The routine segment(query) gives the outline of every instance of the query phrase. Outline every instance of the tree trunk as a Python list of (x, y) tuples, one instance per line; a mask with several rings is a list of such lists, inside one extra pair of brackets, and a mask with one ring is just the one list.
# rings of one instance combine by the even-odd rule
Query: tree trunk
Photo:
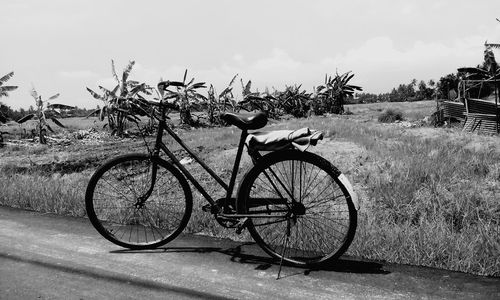
[(192, 126), (194, 122), (193, 121), (190, 110), (189, 104), (187, 100), (183, 99), (181, 102), (179, 109), (180, 117), (180, 124), (184, 124), (187, 125)]

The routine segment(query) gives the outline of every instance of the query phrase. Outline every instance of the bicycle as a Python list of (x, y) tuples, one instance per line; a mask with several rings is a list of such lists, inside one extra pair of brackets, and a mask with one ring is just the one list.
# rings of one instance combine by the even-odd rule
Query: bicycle
[[(153, 149), (147, 153), (134, 153), (118, 156), (106, 162), (95, 171), (87, 187), (85, 197), (87, 214), (92, 224), (103, 237), (115, 244), (130, 249), (150, 249), (164, 245), (176, 238), (186, 226), (190, 218), (193, 206), (192, 192), (188, 180), (204, 197), (208, 203), (202, 209), (211, 213), (222, 226), (235, 229), (238, 234), (246, 228), (256, 243), (272, 257), (280, 260), (280, 270), (283, 263), (299, 266), (316, 267), (336, 259), (346, 251), (354, 238), (357, 222), (358, 199), (347, 178), (327, 160), (310, 152), (297, 150), (297, 143), (305, 142), (299, 138), (288, 143), (282, 141), (269, 147), (263, 145), (249, 147), (248, 138), (259, 135), (248, 131), (263, 128), (267, 123), (267, 116), (261, 112), (247, 116), (231, 113), (222, 113), (220, 118), (242, 130), (229, 183), (224, 182), (205, 162), (196, 155), (166, 123), (166, 111), (174, 107), (164, 100), (153, 103), (159, 111), (158, 128)], [(226, 196), (215, 201), (165, 144), (162, 139), (165, 131), (226, 191)], [(244, 147), (252, 159), (253, 165), (241, 181), (235, 198), (233, 193)], [(174, 82), (162, 82), (162, 87), (178, 84)], [(159, 156), (161, 152), (168, 156), (167, 161)], [(320, 133), (312, 143), (323, 137)]]

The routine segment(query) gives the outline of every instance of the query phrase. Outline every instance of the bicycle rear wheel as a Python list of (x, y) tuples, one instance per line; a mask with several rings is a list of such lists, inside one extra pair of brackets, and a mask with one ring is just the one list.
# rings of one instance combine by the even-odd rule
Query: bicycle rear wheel
[(262, 249), (272, 256), (290, 264), (302, 266), (317, 266), (331, 260), (335, 260), (347, 250), (354, 237), (357, 224), (357, 212), (348, 190), (339, 178), (341, 174), (330, 162), (315, 154), (293, 150), (288, 150), (271, 153), (263, 157), (246, 175), (241, 184), (238, 194), (238, 213), (243, 214), (250, 214), (256, 217), (251, 217), (247, 227), (252, 237)]
[[(86, 191), (86, 210), (90, 221), (100, 234), (110, 241), (120, 246), (132, 249), (145, 249), (154, 248), (165, 244), (172, 240), (181, 233), (188, 223), (192, 209), (192, 196), (190, 188), (184, 176), (174, 166), (159, 158), (152, 160), (147, 154), (127, 154), (113, 159), (107, 162), (98, 169), (91, 178)], [(152, 178), (152, 171), (156, 171), (156, 179), (153, 185)]]

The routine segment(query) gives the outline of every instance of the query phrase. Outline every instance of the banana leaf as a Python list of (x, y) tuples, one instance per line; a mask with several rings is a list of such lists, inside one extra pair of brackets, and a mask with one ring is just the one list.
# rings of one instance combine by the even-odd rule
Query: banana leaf
[(135, 63), (135, 61), (129, 61), (129, 63), (123, 72), (122, 79), (122, 84), (126, 83), (129, 75)]
[(48, 100), (52, 100), (57, 98), (61, 95), (58, 93), (48, 98)]
[(10, 92), (18, 88), (18, 86), (2, 86), (0, 85), (1, 86), (1, 90), (6, 92)]
[(194, 96), (198, 99), (208, 100), (204, 95), (194, 92), (193, 95)]
[(11, 78), (13, 77), (14, 73), (15, 72), (11, 72), (7, 74), (0, 78), (0, 86), (5, 82)]
[(223, 97), (227, 94), (232, 91), (233, 88), (229, 86), (227, 88), (223, 90), (223, 91), (220, 95), (219, 97), (221, 98)]
[(61, 104), (51, 104), (47, 106), (48, 108), (53, 109), (65, 109), (69, 110), (70, 109), (74, 109), (75, 107), (67, 105)]
[(205, 83), (206, 82), (199, 82), (194, 84), (190, 87), (193, 89), (204, 88), (206, 88)]
[(51, 132), (54, 133), (54, 131), (47, 123), (46, 125), (47, 129)]
[(128, 121), (138, 124), (138, 122), (141, 120), (135, 116), (131, 115), (127, 115), (129, 114), (125, 115), (125, 117)]
[(104, 97), (98, 94), (89, 88), (88, 87), (86, 88), (87, 90), (95, 99), (100, 100), (104, 100)]
[(234, 83), (238, 75), (237, 73), (232, 79), (229, 84), (228, 87), (231, 87)]
[(91, 116), (96, 114), (101, 111), (101, 109), (97, 109), (88, 114), (85, 118), (87, 118), (91, 117)]
[(65, 128), (67, 128), (55, 118), (51, 117), (53, 118), (50, 118), (54, 123), (60, 127)]
[(100, 111), (99, 115), (99, 119), (100, 121), (104, 121), (105, 116), (108, 108), (105, 105)]
[(116, 80), (119, 85), (120, 83), (120, 81), (117, 74), (114, 62), (114, 60), (111, 60), (112, 70), (112, 74), (115, 79)]
[(34, 118), (35, 116), (35, 114), (30, 114), (28, 115), (27, 115), (18, 120), (17, 123), (21, 124), (25, 122)]

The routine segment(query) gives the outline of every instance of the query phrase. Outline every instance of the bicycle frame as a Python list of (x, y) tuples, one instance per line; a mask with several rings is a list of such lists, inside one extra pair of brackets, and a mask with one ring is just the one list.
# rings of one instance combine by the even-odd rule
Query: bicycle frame
[[(163, 134), (165, 130), (183, 149), (187, 151), (190, 156), (194, 158), (197, 163), (226, 191), (225, 201), (231, 202), (237, 175), (240, 165), (246, 138), (248, 135), (248, 130), (242, 130), (241, 133), (236, 156), (233, 167), (229, 184), (226, 184), (201, 158), (196, 155), (166, 123), (166, 108), (160, 104), (161, 117), (157, 118), (159, 122), (157, 134), (154, 148), (152, 152), (152, 158), (159, 157), (160, 150), (166, 154), (172, 162), (186, 177), (204, 197), (216, 211), (220, 208), (217, 203), (176, 157), (163, 142)], [(240, 218), (270, 218), (268, 214), (259, 215), (257, 214), (237, 214), (233, 213), (229, 214), (222, 213), (218, 213), (221, 217)], [(250, 153), (250, 155), (254, 163), (262, 156), (257, 152)], [(150, 189), (152, 191), (156, 176), (156, 167), (153, 167), (152, 178), (152, 185)], [(288, 210), (272, 210), (275, 212), (288, 212)], [(272, 181), (271, 182), (275, 189), (278, 190)], [(279, 182), (283, 187), (283, 183), (278, 179)], [(272, 175), (276, 176), (272, 170), (271, 171)], [(288, 205), (285, 200), (283, 204)], [(147, 197), (149, 192), (143, 197)]]
[[(208, 193), (168, 148), (163, 141), (163, 135), (165, 131), (206, 171), (226, 192), (226, 196), (225, 198), (228, 202), (231, 198), (234, 190), (237, 174), (239, 169), (245, 141), (248, 134), (247, 130), (242, 130), (235, 159), (229, 184), (225, 183), (201, 158), (196, 155), (166, 123), (166, 109), (164, 105), (160, 105), (160, 118), (156, 118), (159, 122), (155, 145), (152, 154), (153, 157), (159, 157), (160, 150), (164, 152), (175, 166), (179, 169), (194, 186), (212, 206), (218, 205), (216, 202)], [(155, 179), (156, 174), (153, 170), (153, 179)]]
[(242, 131), (238, 147), (236, 158), (234, 163), (229, 185), (224, 182), (211, 168), (188, 147), (172, 129), (168, 127), (165, 120), (160, 120), (153, 156), (158, 156), (160, 149), (167, 155), (172, 162), (186, 177), (204, 197), (212, 205), (216, 205), (215, 201), (201, 185), (181, 163), (177, 158), (167, 147), (163, 142), (162, 139), (164, 131), (166, 131), (181, 147), (187, 151), (192, 158), (194, 158), (197, 163), (202, 166), (205, 170), (220, 186), (226, 190), (226, 198), (227, 200), (231, 199), (235, 184), (237, 173), (239, 169), (241, 159), (245, 140), (248, 134), (245, 130)]

